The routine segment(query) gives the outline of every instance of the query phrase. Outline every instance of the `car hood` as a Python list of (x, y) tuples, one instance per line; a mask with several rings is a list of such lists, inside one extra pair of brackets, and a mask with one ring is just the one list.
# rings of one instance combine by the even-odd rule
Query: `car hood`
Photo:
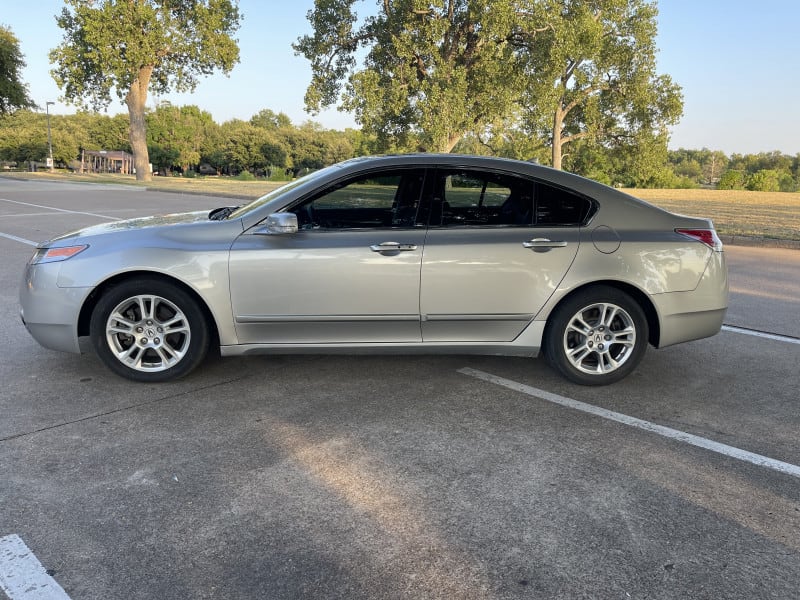
[(209, 210), (177, 213), (144, 217), (99, 224), (60, 235), (50, 240), (50, 243), (66, 240), (72, 241), (76, 239), (126, 231), (132, 231), (160, 227), (158, 228), (201, 222), (208, 222)]

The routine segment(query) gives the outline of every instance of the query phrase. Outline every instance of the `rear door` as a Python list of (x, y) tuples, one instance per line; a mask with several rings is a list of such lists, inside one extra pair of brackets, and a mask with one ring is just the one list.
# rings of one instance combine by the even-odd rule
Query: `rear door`
[(591, 208), (590, 201), (565, 190), (514, 175), (471, 169), (440, 168), (430, 173), (431, 216), (422, 267), (420, 307), (423, 342), (508, 342), (518, 336), (552, 295), (570, 267), (578, 251), (580, 224)]

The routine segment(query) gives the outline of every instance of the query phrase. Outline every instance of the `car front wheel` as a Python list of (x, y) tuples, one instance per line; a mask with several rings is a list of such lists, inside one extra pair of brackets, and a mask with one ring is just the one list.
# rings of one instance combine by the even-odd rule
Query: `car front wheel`
[(185, 376), (202, 362), (208, 350), (209, 340), (208, 326), (203, 313), (198, 304), (190, 295), (175, 284), (157, 279), (129, 280), (112, 287), (103, 294), (92, 313), (90, 332), (92, 343), (100, 359), (115, 373), (129, 379), (142, 382), (161, 382)]
[(638, 303), (623, 291), (608, 286), (599, 286), (582, 291), (570, 298), (557, 308), (549, 321), (544, 342), (546, 356), (551, 364), (568, 379), (581, 385), (606, 385), (620, 380), (634, 370), (643, 357), (648, 341), (648, 325), (646, 316)]

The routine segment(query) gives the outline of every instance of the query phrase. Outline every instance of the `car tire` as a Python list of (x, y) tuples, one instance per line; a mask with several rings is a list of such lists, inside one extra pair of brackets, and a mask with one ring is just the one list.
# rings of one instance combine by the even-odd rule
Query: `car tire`
[(164, 382), (185, 376), (197, 367), (206, 356), (209, 345), (209, 327), (204, 314), (196, 300), (188, 293), (176, 284), (156, 278), (148, 278), (127, 281), (114, 285), (104, 292), (95, 306), (90, 323), (90, 335), (92, 343), (100, 359), (113, 372), (128, 379), (140, 382)]
[(545, 331), (544, 350), (549, 363), (570, 381), (583, 385), (606, 385), (623, 379), (637, 367), (645, 353), (649, 337), (647, 318), (642, 308), (629, 294), (611, 286), (595, 286), (581, 291), (564, 301), (551, 315)]

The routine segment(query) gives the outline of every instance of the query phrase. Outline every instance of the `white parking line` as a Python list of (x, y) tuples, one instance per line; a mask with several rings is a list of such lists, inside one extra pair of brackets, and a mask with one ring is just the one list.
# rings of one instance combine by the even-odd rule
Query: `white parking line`
[(37, 246), (37, 242), (29, 240), (6, 233), (0, 232), (0, 237), (2, 237), (25, 244), (33, 246)]
[(14, 534), (0, 538), (0, 588), (8, 596), (9, 600), (70, 600), (63, 588), (48, 574), (40, 562), (19, 536)]
[(569, 408), (587, 413), (666, 437), (760, 466), (800, 478), (800, 466), (784, 462), (736, 448), (694, 435), (591, 405), (481, 371), (469, 368), (462, 368), (457, 372), (473, 377)]
[(76, 211), (48, 206), (29, 203), (18, 201), (2, 198), (0, 198), (1, 201), (27, 206), (65, 213), (93, 216), (109, 220), (117, 220), (117, 217), (113, 217), (105, 215), (90, 212)]
[(778, 341), (799, 345), (800, 345), (800, 339), (795, 337), (781, 335), (750, 329), (727, 325), (723, 325), (722, 330), (724, 331), (748, 335)]

